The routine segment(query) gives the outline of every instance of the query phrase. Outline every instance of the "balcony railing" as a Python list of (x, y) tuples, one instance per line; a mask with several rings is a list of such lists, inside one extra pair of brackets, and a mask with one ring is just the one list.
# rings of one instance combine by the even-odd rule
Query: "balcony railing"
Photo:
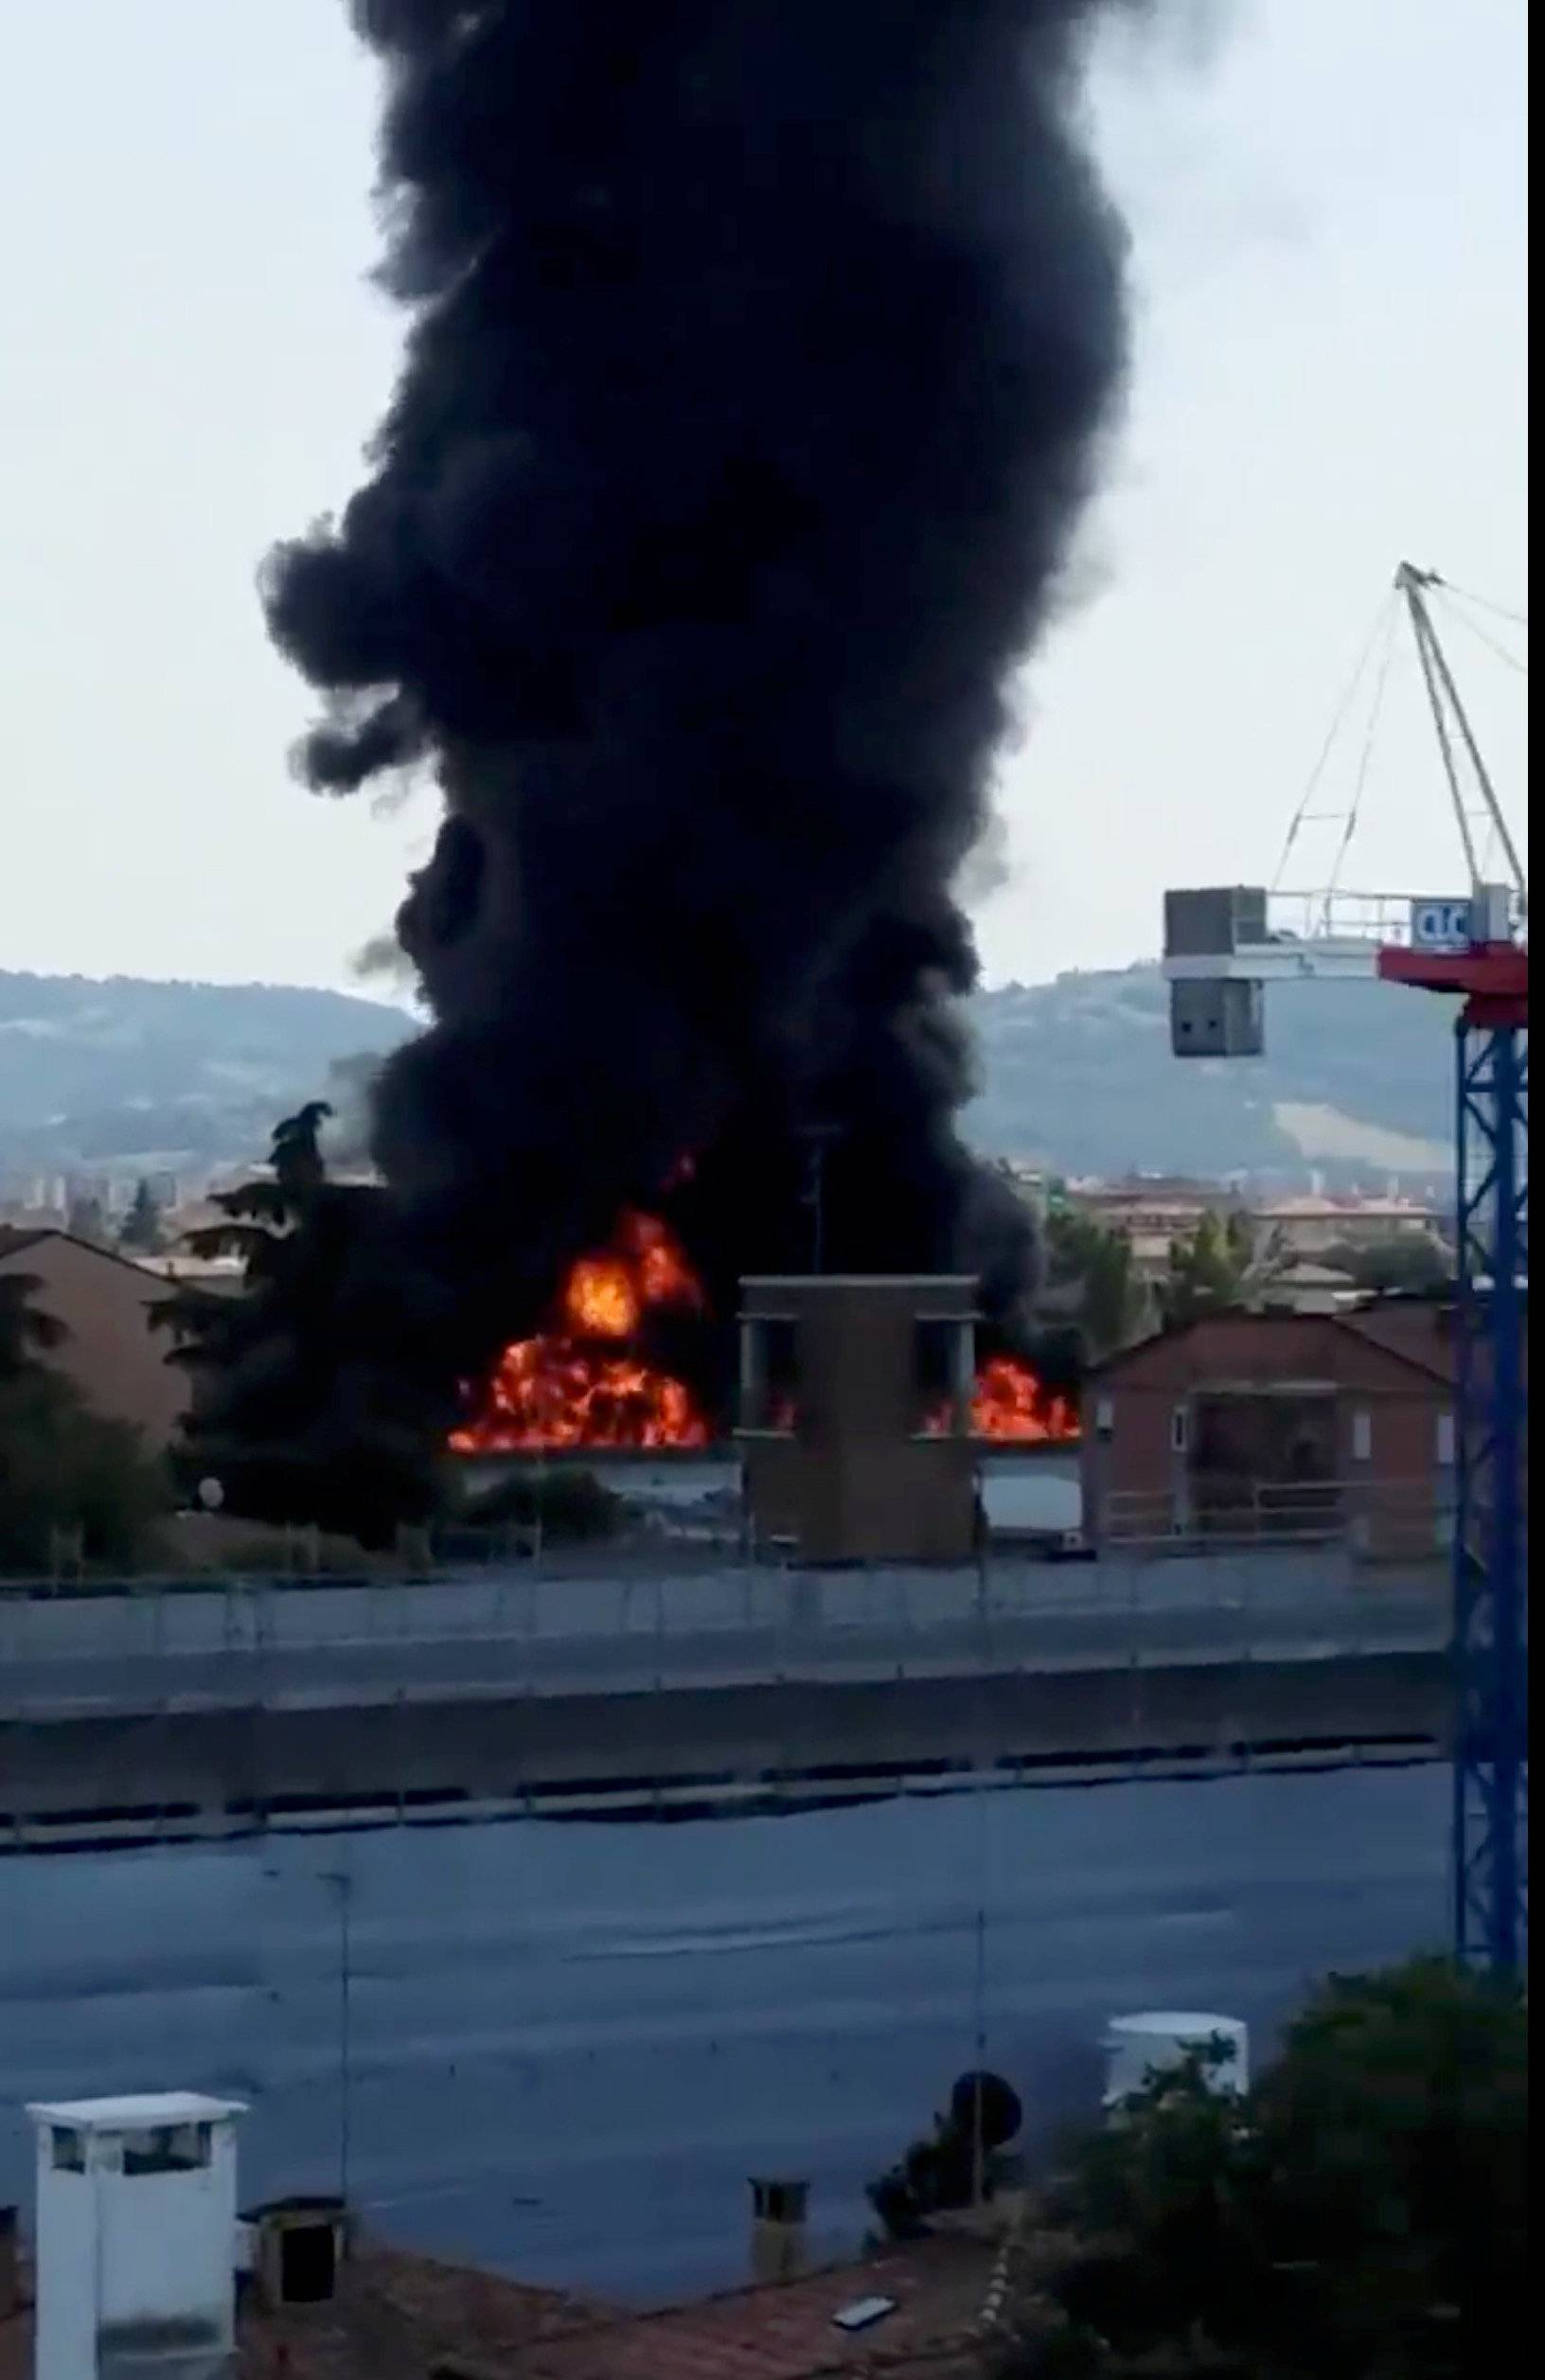
[(1453, 1499), (1448, 1482), (1321, 1481), (1284, 1483), (1244, 1480), (1232, 1475), (1199, 1473), (1172, 1487), (1155, 1491), (1110, 1491), (1099, 1499), (1090, 1531), (1096, 1544), (1192, 1551), (1234, 1545), (1326, 1543), (1345, 1546), (1354, 1555), (1373, 1561), (1438, 1558), (1452, 1542)]

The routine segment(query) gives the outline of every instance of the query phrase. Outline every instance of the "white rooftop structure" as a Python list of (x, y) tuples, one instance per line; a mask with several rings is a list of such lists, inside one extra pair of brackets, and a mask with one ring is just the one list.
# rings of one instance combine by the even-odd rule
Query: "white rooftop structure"
[(236, 2221), (236, 2124), (244, 2104), (194, 2092), (172, 2091), (31, 2104), (27, 2110), (37, 2130), (35, 2380), (218, 2380), (227, 2372), (234, 2345)]
[(111, 2132), (145, 2126), (222, 2122), (245, 2113), (245, 2104), (186, 2090), (162, 2093), (139, 2093), (60, 2102), (31, 2103), (27, 2110), (35, 2122), (80, 2127), (96, 2132)]
[(1183, 2063), (1186, 2058), (1220, 2039), (1227, 2049), (1223, 2063), (1208, 2076), (1214, 2089), (1231, 2094), (1241, 2094), (1249, 2086), (1248, 2026), (1238, 2018), (1203, 2012), (1155, 2010), (1123, 2015), (1110, 2020), (1104, 2044), (1107, 2060), (1106, 2106), (1110, 2108), (1143, 2087), (1151, 2077)]

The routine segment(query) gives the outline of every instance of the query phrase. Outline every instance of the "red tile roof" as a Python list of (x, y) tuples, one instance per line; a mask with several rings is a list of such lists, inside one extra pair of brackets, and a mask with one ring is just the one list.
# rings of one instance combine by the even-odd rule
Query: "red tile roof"
[[(982, 2238), (946, 2235), (782, 2283), (745, 2287), (692, 2303), (647, 2313), (629, 2312), (362, 2242), (340, 2271), (338, 2296), (328, 2305), (270, 2310), (249, 2300), (240, 2313), (236, 2380), (979, 2380), (983, 2371), (983, 2315), (994, 2268), (996, 2248)], [(31, 2314), (28, 2310), (0, 2321), (0, 2380), (31, 2380)], [(832, 2318), (843, 2308), (867, 2297), (892, 2297), (897, 2309), (862, 2333), (845, 2334)]]
[[(240, 2312), (237, 2380), (425, 2380), (438, 2360), (451, 2358), (495, 2380), (524, 2380), (531, 2350), (577, 2323), (592, 2329), (604, 2311), (597, 2304), (364, 2242), (358, 2244), (340, 2271), (338, 2296), (325, 2306), (270, 2310), (250, 2300)], [(0, 2380), (31, 2380), (31, 2316), (30, 2310), (0, 2322)]]
[[(996, 2259), (992, 2244), (973, 2237), (940, 2237), (785, 2282), (738, 2289), (694, 2303), (579, 2327), (535, 2349), (522, 2367), (522, 2380), (952, 2380), (981, 2371), (981, 2318)], [(867, 2297), (892, 2297), (897, 2309), (861, 2333), (844, 2333), (833, 2318), (843, 2308)]]

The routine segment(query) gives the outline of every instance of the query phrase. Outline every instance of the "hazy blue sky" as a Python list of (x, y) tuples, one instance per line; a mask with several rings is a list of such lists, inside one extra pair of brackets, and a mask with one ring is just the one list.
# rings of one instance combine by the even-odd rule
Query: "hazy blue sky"
[[(370, 289), (373, 78), (332, 0), (57, 0), (9, 11), (0, 122), (0, 210), (9, 249), (0, 339), (0, 696), (5, 719), (0, 967), (346, 983), (349, 953), (388, 918), (435, 816), (427, 791), (392, 817), (303, 794), (284, 768), (308, 697), (267, 648), (252, 581), (266, 544), (346, 497), (393, 374), (400, 326)], [(1026, 737), (1003, 769), (1012, 874), (979, 918), (989, 974), (1031, 979), (1153, 949), (1162, 884), (1269, 875), (1341, 688), (1402, 552), (1505, 604), (1525, 610), (1525, 0), (1238, 0), (1226, 39), (1200, 67), (1125, 38), (1109, 45), (1093, 96), (1099, 148), (1132, 224), (1138, 311), (1132, 413), (1075, 571), (1082, 595), (1026, 672)], [(1394, 666), (1348, 882), (1432, 891), (1457, 879), (1457, 848), (1404, 652)], [(1452, 645), (1516, 816), (1523, 813), (1523, 683), (1459, 628)], [(1360, 749), (1352, 734), (1324, 797), (1346, 807)], [(1295, 878), (1323, 878), (1335, 832), (1323, 828)]]

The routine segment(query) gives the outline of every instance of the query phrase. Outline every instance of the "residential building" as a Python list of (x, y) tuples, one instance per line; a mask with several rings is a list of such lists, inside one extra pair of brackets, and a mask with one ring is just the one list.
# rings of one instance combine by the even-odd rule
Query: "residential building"
[(1377, 1244), (1407, 1233), (1436, 1239), (1442, 1236), (1442, 1219), (1437, 1209), (1426, 1201), (1391, 1193), (1379, 1196), (1353, 1194), (1341, 1197), (1314, 1194), (1274, 1198), (1253, 1204), (1248, 1212), (1261, 1234), (1272, 1237), (1291, 1257), (1312, 1261), (1338, 1248), (1359, 1248)]
[(26, 1232), (0, 1225), (0, 1270), (35, 1276), (39, 1285), (31, 1302), (64, 1325), (65, 1339), (44, 1359), (71, 1381), (93, 1411), (139, 1428), (149, 1448), (158, 1449), (169, 1441), (188, 1398), (184, 1375), (167, 1360), (170, 1341), (151, 1327), (151, 1307), (167, 1294), (165, 1280), (122, 1255), (52, 1228)]
[(1166, 1273), (1175, 1243), (1190, 1235), (1209, 1211), (1231, 1212), (1239, 1205), (1237, 1193), (1221, 1182), (1181, 1176), (1134, 1174), (1118, 1181), (1074, 1180), (1066, 1186), (1069, 1202), (1092, 1220), (1126, 1238), (1131, 1248), (1134, 1267), (1140, 1276), (1153, 1282)]
[(1451, 1309), (1434, 1303), (1390, 1299), (1331, 1313), (1224, 1311), (1158, 1333), (1094, 1368), (1085, 1387), (1083, 1460), (1085, 1524), (1098, 1542), (1346, 1534), (1366, 1554), (1394, 1555), (1443, 1548), (1453, 1503), (1455, 1351)]

